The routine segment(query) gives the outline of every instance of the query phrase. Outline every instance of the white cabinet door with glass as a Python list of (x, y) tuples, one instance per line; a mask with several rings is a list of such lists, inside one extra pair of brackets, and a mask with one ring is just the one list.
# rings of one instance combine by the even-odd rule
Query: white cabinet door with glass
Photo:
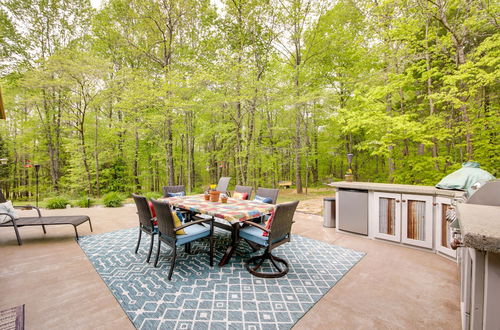
[(401, 200), (401, 194), (374, 192), (374, 216), (373, 218), (375, 222), (373, 226), (374, 230), (374, 237), (399, 242), (401, 241), (401, 206), (400, 208)]
[(433, 228), (432, 207), (433, 197), (431, 196), (374, 192), (374, 220), (376, 223), (372, 226), (375, 230), (374, 237), (427, 248), (432, 248), (433, 240)]
[(433, 214), (432, 210), (433, 206), (433, 196), (402, 194), (401, 206), (402, 210), (401, 214), (402, 228), (402, 242), (408, 244), (432, 249), (433, 243)]
[(435, 213), (434, 211), (435, 219), (435, 244), (436, 250), (453, 258), (456, 258), (456, 250), (451, 249), (450, 242), (452, 233), (450, 227), (450, 223), (446, 219), (446, 214), (447, 210), (451, 207), (451, 198), (437, 197), (435, 200)]

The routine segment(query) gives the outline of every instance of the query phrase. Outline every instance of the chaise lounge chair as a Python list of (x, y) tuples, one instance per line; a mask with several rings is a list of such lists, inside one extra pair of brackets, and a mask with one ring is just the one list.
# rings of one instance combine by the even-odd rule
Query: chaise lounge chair
[[(13, 227), (16, 235), (17, 240), (19, 245), (22, 245), (22, 241), (18, 229), (19, 227), (28, 226), (42, 226), (45, 235), (46, 231), (45, 226), (52, 225), (72, 225), (74, 228), (77, 241), (79, 238), (77, 228), (77, 226), (87, 221), (89, 222), (91, 232), (93, 231), (91, 222), (89, 217), (85, 215), (67, 216), (42, 216), (39, 208), (30, 205), (26, 206), (16, 206), (15, 209), (30, 210), (34, 209), (38, 212), (38, 217), (21, 217), (16, 219), (11, 215), (7, 213), (0, 213), (0, 215), (7, 215), (12, 219), (4, 223), (0, 223), (0, 227)], [(0, 189), (0, 203), (5, 203), (7, 200)]]

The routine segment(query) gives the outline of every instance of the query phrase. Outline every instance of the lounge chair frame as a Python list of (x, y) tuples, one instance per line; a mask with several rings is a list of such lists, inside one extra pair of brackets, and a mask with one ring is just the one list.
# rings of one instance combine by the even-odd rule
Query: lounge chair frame
[[(0, 215), (6, 215), (12, 219), (7, 222), (1, 223), (0, 227), (13, 227), (15, 232), (18, 243), (18, 245), (22, 245), (22, 240), (18, 228), (26, 226), (41, 226), (43, 230), (44, 234), (46, 234), (46, 230), (45, 226), (56, 225), (72, 225), (74, 228), (76, 240), (79, 240), (77, 227), (88, 220), (91, 232), (93, 232), (91, 221), (89, 217), (85, 215), (69, 216), (42, 216), (39, 208), (31, 205), (26, 205), (24, 206), (14, 206), (15, 209), (28, 210), (36, 210), (38, 217), (21, 217), (16, 219), (11, 215), (7, 213), (0, 213)], [(0, 189), (0, 203), (7, 202), (1, 190)]]

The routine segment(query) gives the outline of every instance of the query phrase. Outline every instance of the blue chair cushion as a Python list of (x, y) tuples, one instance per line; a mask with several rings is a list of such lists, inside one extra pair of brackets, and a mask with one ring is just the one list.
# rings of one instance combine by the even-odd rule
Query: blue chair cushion
[(167, 197), (178, 197), (185, 196), (185, 192), (183, 190), (182, 192), (172, 193), (167, 193)]
[(256, 227), (252, 226), (241, 228), (239, 233), (241, 238), (243, 238), (258, 244), (262, 246), (267, 246), (268, 244), (268, 237), (264, 236), (263, 235), (264, 231)]
[(267, 197), (262, 197), (257, 195), (255, 196), (253, 201), (256, 201), (266, 203), (272, 203), (272, 199)]
[[(248, 226), (240, 229), (239, 233), (240, 237), (248, 240), (258, 244), (262, 246), (267, 247), (269, 243), (268, 242), (268, 236), (263, 236), (264, 231), (256, 227), (250, 225)], [(276, 239), (272, 242), (274, 243), (279, 241), (286, 237), (286, 235), (284, 236)]]
[(176, 245), (179, 246), (183, 245), (190, 242), (210, 235), (210, 228), (208, 228), (202, 225), (197, 224), (190, 226), (189, 226), (183, 229), (187, 233), (182, 235), (177, 235), (177, 240)]

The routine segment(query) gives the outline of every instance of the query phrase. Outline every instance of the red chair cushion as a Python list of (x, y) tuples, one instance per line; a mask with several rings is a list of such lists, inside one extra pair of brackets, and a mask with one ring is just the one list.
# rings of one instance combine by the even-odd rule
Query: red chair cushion
[(156, 217), (156, 213), (153, 205), (151, 201), (148, 202), (151, 212), (153, 218), (155, 218)]
[(236, 199), (247, 200), (248, 196), (248, 193), (235, 192), (232, 197)]
[[(156, 218), (156, 213), (153, 205), (151, 201), (149, 201), (148, 204), (150, 208), (151, 212), (153, 218)], [(156, 227), (157, 225), (157, 221), (155, 220), (154, 219), (153, 223)]]

